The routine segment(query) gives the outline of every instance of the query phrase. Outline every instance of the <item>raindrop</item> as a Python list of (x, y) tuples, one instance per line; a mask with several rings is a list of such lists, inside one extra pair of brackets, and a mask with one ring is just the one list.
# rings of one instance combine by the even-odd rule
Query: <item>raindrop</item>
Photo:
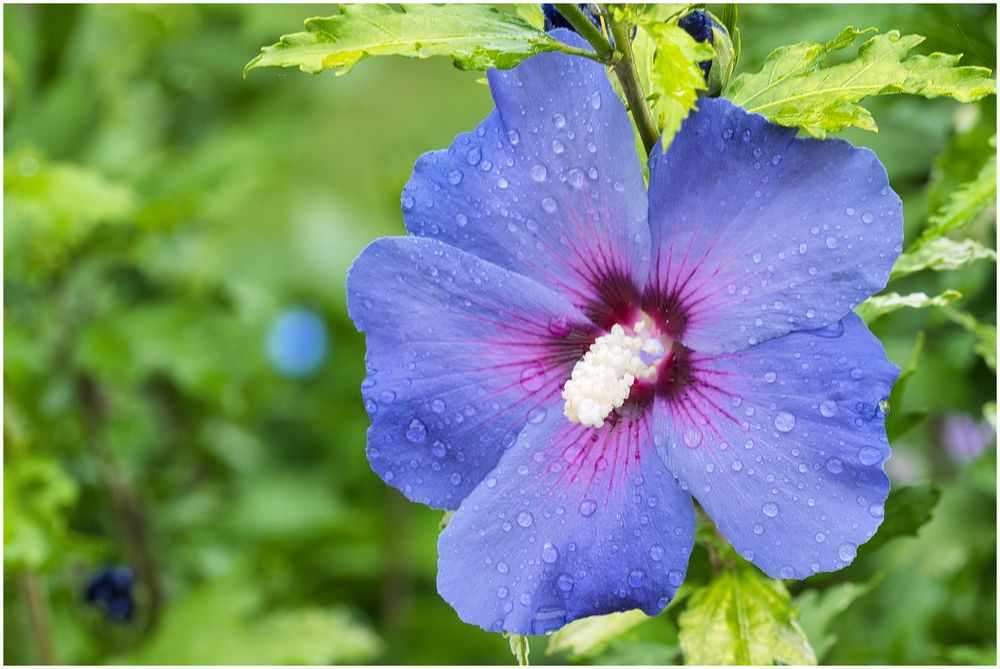
[(822, 532), (818, 532), (815, 536), (815, 541), (818, 543), (822, 543), (825, 541), (826, 537), (824, 533)]
[(883, 504), (875, 502), (871, 504), (868, 509), (870, 515), (876, 518), (880, 518), (884, 517), (884, 508)]
[(422, 443), (426, 438), (427, 434), (425, 425), (418, 419), (414, 418), (409, 425), (405, 434), (408, 440), (413, 443)]
[(552, 564), (558, 559), (559, 555), (558, 549), (550, 543), (545, 543), (542, 548), (541, 555), (543, 561), (548, 564)]
[(520, 527), (525, 528), (530, 527), (533, 523), (533, 517), (531, 513), (527, 512), (521, 512), (517, 518), (517, 523)]
[(826, 464), (826, 468), (830, 473), (837, 474), (841, 473), (843, 470), (843, 463), (839, 458), (833, 457), (828, 460)]
[(468, 219), (466, 215), (462, 213), (457, 213), (455, 219), (459, 227), (463, 227), (468, 223)]
[(763, 526), (760, 524), (755, 524), (753, 528), (753, 530), (754, 534), (759, 535), (763, 534), (764, 530)]
[(551, 213), (555, 211), (557, 207), (556, 203), (554, 199), (550, 197), (546, 197), (542, 199), (541, 204), (542, 208), (547, 212)]
[(544, 407), (538, 407), (531, 410), (528, 415), (528, 422), (531, 424), (539, 424), (544, 421), (546, 417), (547, 411)]
[(520, 381), (523, 388), (529, 392), (533, 392), (542, 388), (545, 382), (545, 370), (540, 364), (532, 364), (524, 369), (520, 376)]
[(766, 502), (762, 508), (762, 512), (767, 516), (773, 518), (778, 514), (778, 507), (775, 503), (771, 502)]
[(557, 586), (561, 591), (565, 592), (569, 592), (574, 588), (575, 582), (572, 576), (565, 574), (561, 574), (557, 579)]
[(859, 380), (863, 378), (864, 374), (863, 369), (856, 367), (850, 370), (851, 377), (855, 380)]
[(452, 185), (456, 185), (460, 184), (464, 176), (462, 170), (456, 169), (449, 172), (448, 177), (448, 182)]
[(796, 418), (791, 413), (785, 412), (778, 412), (774, 419), (774, 427), (779, 431), (785, 433), (789, 432), (794, 428)]
[(855, 558), (857, 549), (855, 545), (845, 541), (838, 549), (838, 555), (842, 561), (849, 562)]
[(431, 404), (432, 411), (439, 414), (444, 412), (446, 409), (446, 403), (441, 399), (434, 399)]
[(881, 459), (881, 452), (876, 448), (867, 446), (860, 449), (858, 456), (859, 461), (864, 465), (873, 465), (878, 463)]
[(565, 338), (571, 333), (572, 329), (565, 316), (552, 316), (548, 323), (548, 331), (554, 336), (560, 338)]
[(826, 400), (821, 402), (819, 408), (821, 414), (826, 417), (833, 417), (837, 412), (837, 405), (835, 401), (830, 400)]
[(862, 214), (862, 220), (865, 224), (869, 224), (873, 222), (874, 218), (873, 213), (867, 211)]
[(529, 171), (531, 176), (534, 181), (539, 182), (544, 181), (547, 175), (547, 170), (545, 166), (540, 164), (536, 164), (531, 167)]
[(562, 142), (558, 140), (553, 140), (551, 144), (552, 151), (557, 154), (560, 154), (564, 152), (565, 148)]
[(482, 153), (480, 147), (474, 146), (467, 152), (466, 157), (466, 161), (469, 165), (473, 166), (478, 165), (482, 158)]
[(667, 579), (669, 584), (675, 587), (678, 587), (682, 584), (684, 576), (679, 570), (670, 570), (667, 575)]
[(630, 587), (639, 588), (644, 585), (646, 575), (644, 571), (636, 569), (638, 570), (633, 570), (629, 573), (628, 580)]
[(825, 241), (825, 243), (828, 249), (835, 249), (837, 246), (837, 241), (836, 237), (828, 236)]
[(563, 114), (555, 113), (552, 118), (553, 124), (558, 128), (563, 128), (566, 124), (566, 120)]
[(454, 472), (450, 478), (451, 483), (456, 486), (460, 485), (462, 481), (462, 475), (458, 472)]
[(764, 378), (767, 383), (773, 383), (776, 379), (776, 373), (772, 371), (769, 371), (764, 374)]
[(502, 561), (497, 563), (496, 568), (497, 571), (502, 574), (506, 574), (509, 570), (509, 565), (505, 562)]
[(401, 202), (402, 209), (405, 211), (411, 210), (415, 203), (414, 198), (408, 195), (402, 197)]
[(794, 569), (790, 565), (786, 565), (781, 567), (779, 573), (780, 577), (786, 579), (790, 579), (795, 577)]
[(661, 561), (664, 555), (664, 548), (659, 544), (653, 544), (649, 550), (649, 554), (650, 558), (654, 561)]
[(691, 448), (695, 448), (702, 442), (702, 436), (701, 432), (694, 428), (688, 428), (685, 432), (683, 437), (685, 445)]
[(595, 92), (590, 96), (590, 101), (592, 108), (596, 110), (600, 109), (602, 102), (601, 94), (599, 92)]
[(581, 188), (585, 183), (584, 173), (581, 170), (574, 168), (567, 173), (567, 179), (571, 186), (578, 188)]
[(579, 509), (580, 513), (585, 517), (589, 517), (593, 515), (597, 508), (597, 504), (594, 500), (586, 499), (580, 503)]
[(441, 458), (445, 456), (447, 451), (446, 446), (443, 442), (439, 441), (435, 441), (432, 447), (432, 454), (436, 457)]

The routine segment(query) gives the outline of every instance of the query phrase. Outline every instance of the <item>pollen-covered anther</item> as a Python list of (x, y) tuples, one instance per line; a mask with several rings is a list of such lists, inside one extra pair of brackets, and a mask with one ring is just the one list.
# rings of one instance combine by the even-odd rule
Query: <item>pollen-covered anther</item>
[(600, 428), (611, 411), (621, 407), (628, 397), (635, 380), (653, 380), (656, 376), (656, 365), (666, 354), (667, 348), (659, 338), (643, 336), (648, 324), (642, 320), (633, 326), (631, 335), (619, 324), (614, 325), (609, 333), (597, 338), (583, 357), (576, 364), (569, 380), (565, 383), (562, 396), (565, 401), (564, 414), (571, 421), (590, 427)]

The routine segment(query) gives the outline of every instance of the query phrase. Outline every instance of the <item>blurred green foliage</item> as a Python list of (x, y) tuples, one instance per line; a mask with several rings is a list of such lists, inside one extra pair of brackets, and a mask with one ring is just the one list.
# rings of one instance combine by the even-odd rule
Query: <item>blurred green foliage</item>
[[(334, 6), (133, 6), (4, 6), (4, 438), (4, 660), (8, 663), (338, 663), (510, 663), (509, 641), (462, 623), (434, 589), (439, 513), (406, 501), (370, 472), (363, 452), (367, 419), (359, 394), (365, 346), (345, 314), (344, 275), (352, 259), (371, 238), (403, 232), (398, 196), (418, 154), (445, 146), (489, 112), (489, 90), (444, 60), (366, 60), (346, 79), (264, 69), (243, 80), (242, 68), (263, 43), (300, 28), (304, 17), (335, 14)], [(820, 663), (996, 663), (996, 448), (967, 463), (950, 456), (939, 423), (948, 412), (995, 413), (995, 324), (996, 270), (988, 260), (950, 271), (921, 270), (897, 280), (893, 290), (937, 295), (952, 288), (963, 296), (948, 309), (901, 309), (873, 323), (890, 356), (901, 366), (911, 359), (918, 331), (926, 335), (903, 393), (893, 395), (892, 414), (908, 418), (888, 467), (896, 487), (913, 484), (897, 515), (887, 503), (886, 519), (903, 528), (890, 540), (863, 550), (849, 569), (785, 585)], [(838, 133), (878, 152), (904, 202), (908, 243), (995, 159), (995, 98), (964, 106), (952, 100), (891, 97), (866, 102), (881, 131)], [(962, 63), (996, 68), (995, 5), (745, 5), (740, 8), (741, 72), (756, 72), (772, 48), (805, 40), (823, 43), (850, 24), (927, 36), (916, 52), (966, 53)], [(570, 644), (546, 657), (544, 639), (532, 639), (532, 662), (667, 663), (682, 659), (677, 616), (711, 574), (710, 557), (701, 546), (694, 554), (687, 590), (662, 616), (622, 628), (596, 648)], [(321, 314), (328, 328), (328, 356), (308, 378), (285, 378), (266, 358), (266, 336), (281, 311), (297, 304)], [(88, 576), (107, 563), (127, 563), (136, 571), (137, 618), (127, 624), (111, 623), (82, 600)], [(956, 236), (995, 249), (995, 197)]]

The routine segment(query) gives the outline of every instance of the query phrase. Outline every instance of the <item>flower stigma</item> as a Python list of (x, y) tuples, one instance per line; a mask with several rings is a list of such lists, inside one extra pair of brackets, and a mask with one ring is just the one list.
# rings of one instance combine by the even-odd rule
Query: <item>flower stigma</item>
[(565, 401), (564, 414), (570, 421), (589, 427), (600, 428), (609, 414), (624, 404), (637, 380), (655, 381), (660, 362), (666, 360), (673, 347), (673, 340), (655, 333), (647, 316), (628, 331), (620, 324), (613, 325), (609, 333), (598, 337), (574, 367), (570, 379), (565, 383), (562, 396)]

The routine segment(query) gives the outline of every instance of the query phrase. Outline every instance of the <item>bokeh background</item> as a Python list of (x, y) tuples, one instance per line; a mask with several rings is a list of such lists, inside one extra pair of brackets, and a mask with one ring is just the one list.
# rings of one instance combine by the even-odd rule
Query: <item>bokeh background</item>
[[(360, 394), (365, 343), (346, 316), (344, 278), (351, 260), (374, 237), (403, 233), (398, 197), (416, 158), (475, 125), (492, 106), (478, 73), (459, 72), (445, 60), (366, 60), (346, 77), (308, 76), (293, 70), (240, 73), (261, 46), (300, 29), (304, 18), (335, 13), (334, 6), (9, 6), (4, 7), (4, 653), (5, 663), (341, 663), (511, 663), (507, 640), (462, 623), (435, 591), (436, 541), (441, 513), (410, 503), (370, 472), (364, 454), (366, 417)], [(926, 332), (925, 347), (901, 405), (892, 412), (928, 412), (925, 419), (896, 440), (889, 470), (895, 484), (932, 481), (943, 493), (931, 520), (920, 532), (865, 554), (839, 579), (853, 579), (869, 588), (830, 624), (836, 640), (820, 657), (830, 663), (996, 663), (996, 464), (994, 430), (983, 417), (994, 410), (996, 378), (974, 349), (975, 337), (940, 310), (903, 310), (874, 325), (894, 362), (907, 363), (918, 332)], [(953, 101), (894, 97), (869, 102), (881, 133), (847, 132), (843, 136), (877, 150), (905, 204), (906, 234), (912, 240), (933, 211), (994, 152), (995, 99), (964, 106)], [(827, 41), (848, 24), (926, 35), (919, 52), (965, 53), (964, 63), (996, 68), (995, 5), (785, 6), (741, 6), (743, 54), (738, 71), (755, 71), (771, 48), (800, 40)], [(917, 274), (896, 289), (964, 292), (956, 308), (995, 324), (996, 266), (983, 261), (959, 271)], [(663, 614), (614, 641), (593, 662), (678, 662), (676, 624)], [(962, 232), (994, 247), (995, 206)], [(564, 654), (545, 658), (545, 639), (532, 639), (532, 662), (566, 661)], [(811, 584), (788, 583), (805, 608)]]

